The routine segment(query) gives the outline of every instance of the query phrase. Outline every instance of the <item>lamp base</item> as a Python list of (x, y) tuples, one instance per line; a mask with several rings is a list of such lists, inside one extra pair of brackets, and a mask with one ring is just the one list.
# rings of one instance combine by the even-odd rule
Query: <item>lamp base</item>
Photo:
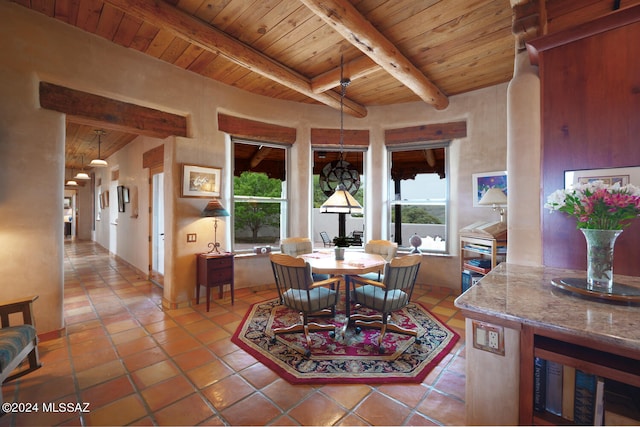
[(220, 247), (220, 243), (216, 242), (215, 243), (211, 242), (207, 245), (210, 249), (208, 253), (214, 253), (214, 252), (219, 254), (221, 250), (217, 249)]

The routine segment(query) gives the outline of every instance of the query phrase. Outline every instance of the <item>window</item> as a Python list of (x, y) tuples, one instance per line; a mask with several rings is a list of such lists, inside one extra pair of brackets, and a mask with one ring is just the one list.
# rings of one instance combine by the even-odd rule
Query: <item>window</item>
[[(323, 246), (320, 232), (327, 232), (331, 240), (339, 235), (340, 219), (338, 214), (320, 213), (320, 207), (332, 194), (329, 190), (335, 188), (339, 182), (339, 177), (327, 172), (331, 170), (331, 164), (340, 160), (340, 152), (316, 149), (313, 154), (313, 239), (317, 245)], [(351, 149), (343, 152), (342, 159), (350, 164), (351, 168), (359, 173), (359, 190), (352, 194), (364, 209), (364, 180), (363, 171), (364, 151)], [(345, 215), (344, 221), (345, 235), (349, 237), (359, 236), (359, 240), (354, 240), (354, 245), (358, 245), (365, 241), (363, 236), (364, 224), (364, 218), (362, 214)], [(355, 188), (355, 184), (351, 175), (345, 177), (345, 186), (349, 189)], [(328, 196), (324, 191), (330, 192)]]
[(232, 139), (234, 151), (233, 202), (233, 249), (237, 252), (253, 250), (253, 246), (262, 246), (266, 245), (279, 246), (283, 234), (287, 228), (286, 224), (287, 214), (286, 155), (287, 151), (284, 147), (274, 144)]
[(436, 145), (414, 145), (410, 148), (390, 147), (390, 189), (391, 193), (390, 202), (390, 240), (397, 242), (399, 248), (412, 249), (410, 240), (413, 235), (419, 235), (422, 241), (420, 250), (424, 252), (439, 252), (444, 253), (448, 251), (447, 240), (448, 184), (446, 176), (447, 166), (446, 156), (448, 144), (440, 143)]

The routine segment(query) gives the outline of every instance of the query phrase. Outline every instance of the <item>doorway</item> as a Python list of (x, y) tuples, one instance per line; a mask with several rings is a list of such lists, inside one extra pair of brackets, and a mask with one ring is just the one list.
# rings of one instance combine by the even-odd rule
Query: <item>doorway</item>
[(151, 170), (150, 189), (151, 200), (150, 225), (151, 230), (150, 247), (151, 258), (150, 273), (149, 279), (153, 282), (162, 287), (164, 282), (164, 263), (165, 249), (164, 244), (165, 240), (164, 215), (164, 174), (162, 170), (156, 171)]

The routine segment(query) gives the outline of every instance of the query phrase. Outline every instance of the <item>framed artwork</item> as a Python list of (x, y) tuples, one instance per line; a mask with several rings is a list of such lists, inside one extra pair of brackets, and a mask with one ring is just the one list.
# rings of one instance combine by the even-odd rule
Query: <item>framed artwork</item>
[(130, 195), (129, 188), (127, 187), (123, 187), (123, 195), (124, 203), (130, 203)]
[(183, 165), (182, 182), (182, 197), (192, 197), (211, 198), (220, 196), (221, 169), (217, 168), (189, 165)]
[(611, 185), (618, 183), (621, 186), (629, 184), (639, 185), (640, 181), (640, 167), (625, 167), (621, 168), (592, 169), (565, 171), (565, 188), (571, 188), (576, 184), (586, 184), (593, 181), (599, 180), (604, 182), (604, 184)]
[(109, 206), (109, 191), (107, 190), (102, 193), (104, 198), (103, 204), (104, 202), (104, 208), (110, 207)]
[(117, 186), (117, 190), (118, 208), (118, 212), (125, 212), (125, 208), (124, 191), (125, 187), (120, 185), (121, 186)]
[(102, 192), (100, 192), (98, 196), (99, 205), (100, 209), (104, 209), (104, 193)]
[(495, 187), (501, 189), (507, 195), (507, 171), (497, 171), (495, 172), (489, 172), (472, 174), (473, 196), (473, 207), (480, 207), (479, 202), (483, 196), (490, 188)]

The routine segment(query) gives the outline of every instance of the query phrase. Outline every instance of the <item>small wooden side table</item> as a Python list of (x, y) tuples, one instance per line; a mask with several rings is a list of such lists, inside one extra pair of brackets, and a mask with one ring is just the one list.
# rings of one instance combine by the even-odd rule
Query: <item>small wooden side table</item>
[(202, 253), (197, 255), (196, 303), (199, 304), (200, 292), (200, 286), (206, 286), (206, 311), (208, 312), (210, 308), (210, 291), (212, 287), (219, 286), (219, 298), (223, 298), (223, 286), (228, 283), (230, 287), (232, 306), (234, 303), (234, 253)]

